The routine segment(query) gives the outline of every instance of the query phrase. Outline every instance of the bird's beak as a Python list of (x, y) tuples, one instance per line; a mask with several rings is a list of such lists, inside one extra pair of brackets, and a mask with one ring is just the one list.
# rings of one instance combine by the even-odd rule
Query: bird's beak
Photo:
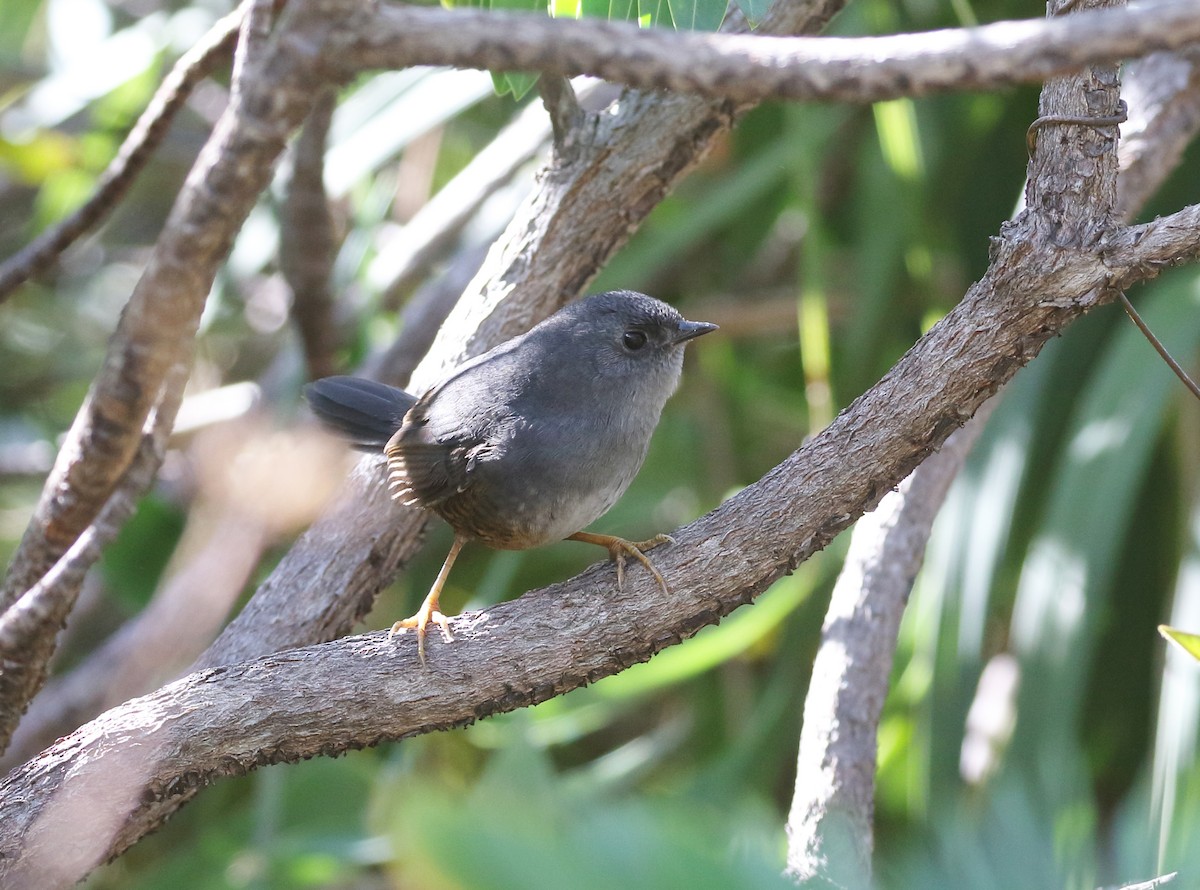
[(717, 324), (684, 320), (679, 323), (676, 335), (671, 340), (672, 344), (678, 344), (698, 337), (718, 329)]

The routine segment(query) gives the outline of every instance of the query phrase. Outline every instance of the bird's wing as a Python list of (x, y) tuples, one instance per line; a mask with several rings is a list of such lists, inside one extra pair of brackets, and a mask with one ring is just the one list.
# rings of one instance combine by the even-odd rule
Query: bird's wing
[(389, 481), (394, 499), (431, 507), (467, 489), (472, 471), (478, 462), (497, 457), (503, 452), (511, 405), (537, 364), (536, 343), (529, 344), (527, 334), (515, 338), (463, 364), (422, 396), (406, 415), (403, 423), (384, 448), (389, 462)]
[(449, 430), (430, 420), (430, 393), (420, 400), (409, 412), (403, 424), (385, 447), (389, 470), (389, 485), (393, 498), (403, 503), (431, 507), (464, 490), (469, 483), (470, 471), (487, 447), (481, 438), (470, 430), (459, 426)]

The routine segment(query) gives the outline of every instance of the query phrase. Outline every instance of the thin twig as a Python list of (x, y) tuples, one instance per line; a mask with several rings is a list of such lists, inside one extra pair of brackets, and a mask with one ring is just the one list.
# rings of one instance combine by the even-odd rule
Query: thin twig
[(545, 108), (549, 115), (556, 149), (561, 152), (570, 150), (572, 139), (584, 116), (570, 81), (566, 77), (543, 74), (539, 79), (537, 85)]
[(239, 7), (215, 24), (199, 43), (180, 58), (124, 141), (114, 159), (100, 176), (93, 195), (70, 216), (54, 225), (0, 265), (0, 304), (12, 295), (20, 285), (49, 268), (69, 246), (104, 220), (115, 207), (166, 135), (171, 122), (197, 84), (231, 53), (243, 15), (243, 7)]
[(1067, 125), (1084, 126), (1096, 128), (1116, 127), (1128, 120), (1128, 112), (1126, 104), (1122, 101), (1118, 103), (1118, 112), (1112, 115), (1100, 116), (1074, 115), (1044, 115), (1040, 116), (1032, 122), (1027, 130), (1026, 138), (1028, 155), (1032, 157), (1036, 149), (1038, 132), (1049, 125)]
[(1118, 299), (1129, 317), (1166, 363), (1196, 399), (1200, 399), (1200, 387), (1171, 355), (1164, 345), (1151, 330), (1123, 292), (1118, 292)]

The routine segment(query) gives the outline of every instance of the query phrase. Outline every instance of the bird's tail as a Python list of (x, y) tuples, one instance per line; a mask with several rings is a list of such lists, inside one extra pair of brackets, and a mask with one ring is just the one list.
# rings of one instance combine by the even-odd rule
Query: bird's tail
[(318, 380), (306, 386), (304, 391), (305, 397), (314, 413), (325, 426), (350, 441), (355, 447), (365, 450), (381, 450), (400, 426), (406, 413), (416, 403), (416, 398), (401, 389), (366, 379), (344, 376), (334, 376)]

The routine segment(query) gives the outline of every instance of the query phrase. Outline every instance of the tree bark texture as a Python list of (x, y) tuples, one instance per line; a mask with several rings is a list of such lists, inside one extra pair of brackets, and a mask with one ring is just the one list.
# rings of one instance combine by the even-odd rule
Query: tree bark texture
[[(747, 602), (876, 504), (1065, 325), (1125, 287), (1198, 255), (1200, 210), (1191, 207), (1143, 226), (1093, 231), (1066, 217), (1046, 226), (1041, 212), (1024, 216), (994, 239), (992, 270), (882, 380), (773, 471), (706, 516), (675, 533), (678, 544), (655, 551), (656, 562), (673, 584), (670, 600), (636, 569), (620, 592), (606, 566), (455, 623), (456, 643), (430, 642), (431, 671), (419, 670), (412, 640), (369, 635), (266, 655), (344, 634), (417, 546), (425, 516), (389, 503), (377, 463), (361, 463), (340, 507), (301, 539), (189, 678), (115, 708), (11, 773), (0, 786), (0, 874), (6, 886), (57, 886), (77, 879), (151, 830), (196, 789), (225, 774), (450, 727), (545, 699), (639, 662)], [(187, 184), (119, 329), (112, 353), (52, 478), (8, 587), (20, 595), (83, 533), (115, 484), (179, 345), (189, 342), (214, 272), (283, 145), (325, 83), (349, 73), (328, 56), (339, 34), (365, 44), (398, 10), (373, 11), (351, 0), (292, 0), (274, 34), (258, 43), (241, 81), (244, 85)], [(626, 92), (614, 114), (584, 115), (454, 313), (412, 379), (421, 391), (457, 363), (528, 327), (580, 292), (629, 234), (746, 106), (728, 99)], [(788, 30), (823, 25), (839, 4), (815, 2), (778, 6), (768, 21)], [(1030, 191), (1030, 207), (1053, 208), (1072, 192), (1065, 180)], [(1111, 113), (1112, 84), (1100, 83), (1079, 114)], [(1058, 124), (1041, 129), (1039, 140), (1067, 138)], [(1134, 18), (1090, 18), (1134, 30)], [(1171, 39), (1141, 31), (1142, 47)], [(126, 396), (112, 418), (104, 405)], [(1192, 19), (1170, 19), (1178, 35)], [(163, 342), (163, 353), (142, 349)]]

